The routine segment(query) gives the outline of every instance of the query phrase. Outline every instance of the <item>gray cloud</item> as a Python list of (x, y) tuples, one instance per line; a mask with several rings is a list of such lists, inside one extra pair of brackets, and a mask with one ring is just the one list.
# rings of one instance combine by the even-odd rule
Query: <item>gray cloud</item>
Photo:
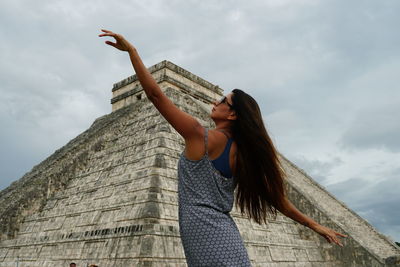
[(332, 175), (333, 169), (338, 167), (343, 164), (343, 160), (338, 157), (331, 158), (327, 160), (317, 160), (319, 159), (310, 160), (303, 156), (298, 155), (291, 158), (290, 160), (298, 166), (299, 166), (306, 171), (308, 175), (310, 175), (313, 179), (319, 183), (324, 184), (326, 183), (328, 177)]
[(366, 110), (361, 110), (356, 116), (350, 127), (345, 132), (339, 141), (342, 146), (352, 149), (367, 149), (371, 148), (382, 149), (386, 149), (393, 152), (400, 152), (400, 141), (399, 137), (400, 129), (399, 117), (400, 111), (400, 101), (396, 104), (377, 107)]

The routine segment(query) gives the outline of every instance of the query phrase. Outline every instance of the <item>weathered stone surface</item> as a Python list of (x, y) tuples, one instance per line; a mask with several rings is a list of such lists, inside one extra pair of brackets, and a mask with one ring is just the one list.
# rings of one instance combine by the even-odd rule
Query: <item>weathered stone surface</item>
[[(67, 266), (73, 260), (81, 267), (93, 262), (101, 266), (186, 266), (179, 234), (177, 202), (177, 161), (184, 147), (184, 141), (147, 99), (134, 75), (114, 85), (113, 92), (113, 112), (96, 120), (90, 128), (67, 144), (0, 193), (0, 267), (19, 266)], [(382, 235), (298, 168), (282, 156), (282, 161), (287, 174), (287, 188), (290, 199), (299, 209), (322, 224), (349, 235), (344, 241), (345, 248), (331, 245), (312, 231), (281, 215), (266, 225), (259, 225), (249, 220), (234, 209), (232, 215), (242, 235), (253, 266), (325, 266), (399, 266), (400, 251), (398, 247)], [(176, 105), (195, 117), (206, 127), (214, 127), (213, 122), (209, 117), (212, 101), (221, 96), (223, 90), (166, 60), (150, 68), (165, 93)]]

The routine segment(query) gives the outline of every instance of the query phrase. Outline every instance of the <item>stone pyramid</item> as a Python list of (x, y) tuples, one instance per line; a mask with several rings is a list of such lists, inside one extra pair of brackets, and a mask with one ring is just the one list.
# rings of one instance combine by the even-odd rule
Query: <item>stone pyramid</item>
[[(147, 98), (134, 75), (113, 86), (112, 113), (96, 119), (92, 126), (56, 152), (0, 193), (0, 267), (40, 267), (69, 266), (69, 262), (76, 262), (78, 267), (94, 263), (101, 267), (118, 266), (186, 266), (178, 228), (177, 189), (177, 161), (184, 147), (184, 141), (159, 113)], [(248, 251), (253, 266), (289, 267), (310, 266), (394, 266), (399, 263), (400, 251), (398, 247), (314, 181), (303, 171), (282, 156), (283, 165), (287, 173), (288, 190), (289, 198), (299, 209), (322, 224), (348, 235), (343, 248), (328, 243), (311, 230), (281, 215), (266, 225), (259, 225), (243, 217), (235, 208), (231, 213), (238, 226)], [(151, 67), (150, 70), (163, 90), (175, 104), (198, 119), (203, 126), (213, 128), (214, 124), (209, 115), (212, 101), (224, 94), (222, 89), (170, 62), (164, 61)]]

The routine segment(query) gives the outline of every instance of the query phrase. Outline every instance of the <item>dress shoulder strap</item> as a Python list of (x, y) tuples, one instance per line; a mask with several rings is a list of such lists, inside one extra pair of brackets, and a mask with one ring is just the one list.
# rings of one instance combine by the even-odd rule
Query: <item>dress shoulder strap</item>
[(205, 154), (208, 158), (208, 128), (204, 127), (205, 129), (205, 135), (204, 139), (205, 137), (205, 143), (204, 141), (205, 145)]

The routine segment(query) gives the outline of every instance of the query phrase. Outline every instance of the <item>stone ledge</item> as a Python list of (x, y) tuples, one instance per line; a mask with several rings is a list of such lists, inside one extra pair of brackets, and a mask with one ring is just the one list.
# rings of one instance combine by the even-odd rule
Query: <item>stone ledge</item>
[[(166, 68), (177, 73), (186, 78), (212, 91), (220, 94), (223, 90), (217, 85), (215, 85), (190, 72), (184, 69), (169, 61), (165, 60), (148, 68), (149, 72), (151, 73), (155, 72), (164, 68)], [(131, 76), (118, 82), (113, 85), (112, 92), (113, 92), (137, 80), (137, 75), (135, 74)]]
[(28, 244), (16, 244), (4, 245), (0, 247), (1, 249), (5, 249), (18, 247), (18, 248), (30, 246), (35, 245), (52, 245), (60, 243), (75, 241), (90, 241), (108, 238), (119, 237), (150, 235), (173, 236), (180, 237), (178, 226), (172, 225), (150, 224), (132, 224), (134, 225), (121, 226), (113, 228), (104, 228), (78, 232), (65, 233), (57, 235), (46, 235), (40, 236), (36, 242), (32, 242)]
[[(204, 102), (205, 99), (205, 103), (210, 104), (214, 101), (214, 99), (200, 92), (192, 90), (193, 89), (189, 86), (169, 76), (165, 75), (155, 79), (158, 84), (159, 83), (163, 82), (167, 82), (180, 88), (182, 91), (200, 101)], [(126, 98), (134, 95), (141, 91), (143, 91), (143, 89), (141, 85), (137, 85), (133, 89), (123, 93), (111, 99), (110, 103), (113, 104), (118, 102)]]

